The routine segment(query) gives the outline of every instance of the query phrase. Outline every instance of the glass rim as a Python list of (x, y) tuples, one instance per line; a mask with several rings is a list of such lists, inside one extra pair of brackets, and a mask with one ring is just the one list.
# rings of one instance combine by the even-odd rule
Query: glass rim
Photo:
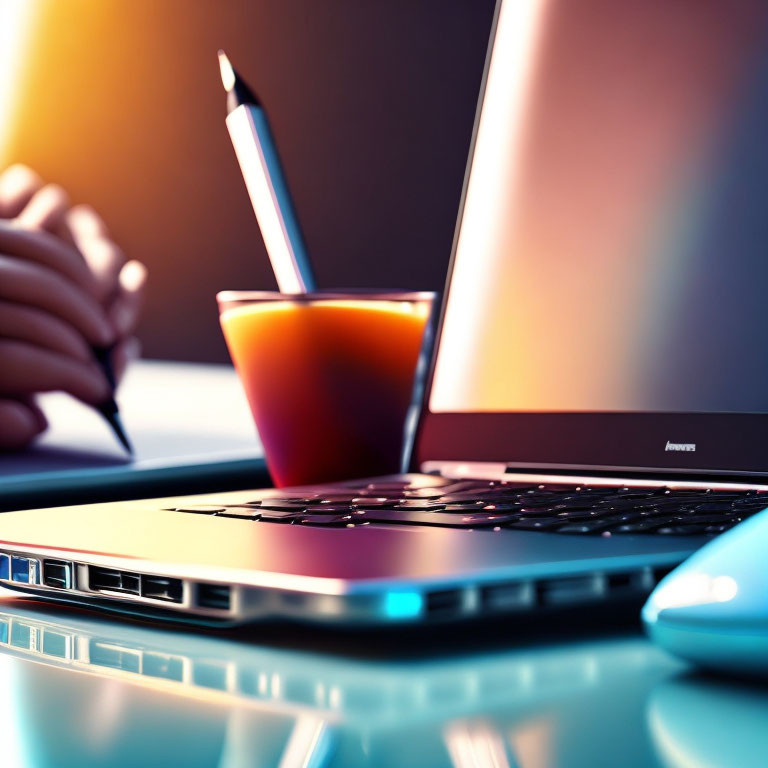
[(217, 293), (216, 298), (219, 305), (233, 305), (274, 301), (289, 301), (297, 303), (306, 303), (325, 300), (333, 301), (346, 300), (414, 302), (432, 300), (436, 299), (437, 293), (432, 291), (383, 290), (373, 289), (349, 289), (347, 290), (325, 290), (296, 294), (262, 290), (225, 290)]

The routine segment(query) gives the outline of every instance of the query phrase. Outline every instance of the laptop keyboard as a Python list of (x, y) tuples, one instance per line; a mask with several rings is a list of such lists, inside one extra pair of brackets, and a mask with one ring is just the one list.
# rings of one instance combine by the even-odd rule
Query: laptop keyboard
[(421, 525), (471, 529), (476, 528), (525, 530), (577, 535), (653, 534), (658, 535), (715, 535), (723, 532), (750, 516), (768, 507), (768, 492), (654, 487), (586, 486), (475, 481), (448, 481), (438, 486), (426, 486), (406, 481), (382, 481), (356, 486), (348, 484), (341, 487), (321, 486), (303, 491), (301, 496), (289, 495), (279, 498), (245, 498), (239, 503), (178, 506), (175, 511), (265, 522), (317, 526), (344, 527), (372, 524), (395, 525)]

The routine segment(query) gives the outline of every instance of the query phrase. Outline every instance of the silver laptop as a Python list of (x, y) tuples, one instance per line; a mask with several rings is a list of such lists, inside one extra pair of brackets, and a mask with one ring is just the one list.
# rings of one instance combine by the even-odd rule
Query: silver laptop
[(697, 3), (503, 0), (497, 9), (434, 354), (409, 447), (408, 474), (311, 487), (147, 500), (12, 512), (0, 516), (0, 580), (7, 586), (55, 600), (84, 602), (112, 610), (190, 620), (237, 622), (277, 617), (347, 625), (433, 621), (643, 597), (663, 574), (708, 539), (768, 505), (768, 342), (764, 312), (768, 283), (768, 45), (768, 5), (760, 0)]

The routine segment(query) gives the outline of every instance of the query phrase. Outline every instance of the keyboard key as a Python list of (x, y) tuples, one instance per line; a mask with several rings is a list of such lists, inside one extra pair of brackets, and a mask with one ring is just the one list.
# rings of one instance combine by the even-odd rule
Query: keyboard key
[(365, 486), (365, 491), (384, 492), (403, 491), (412, 484), (408, 481), (394, 481), (392, 482), (378, 482), (370, 483)]
[(438, 511), (443, 509), (445, 505), (427, 500), (406, 500), (397, 503), (395, 506), (396, 509), (401, 509), (419, 511)]
[[(498, 513), (503, 512), (513, 512), (518, 514), (522, 512), (522, 504), (511, 502), (493, 502), (489, 504), (485, 504), (483, 501), (478, 503), (480, 509), (487, 511), (494, 511)], [(446, 505), (446, 510), (450, 509), (453, 505)]]
[(539, 518), (521, 517), (515, 519), (505, 526), (512, 529), (531, 530), (539, 530), (543, 531), (557, 529), (564, 524), (563, 519), (555, 517), (545, 517)]
[(380, 497), (373, 497), (369, 498), (363, 497), (354, 497), (352, 500), (352, 505), (356, 507), (363, 506), (367, 508), (380, 507), (389, 508), (393, 507), (402, 500), (398, 498)]
[(704, 533), (709, 534), (718, 534), (730, 529), (733, 526), (730, 524), (721, 524), (719, 525), (712, 525), (704, 527)]
[(296, 511), (280, 510), (260, 510), (260, 520), (264, 522), (274, 522), (289, 523), (297, 519), (300, 519), (300, 513)]
[(678, 525), (676, 526), (667, 526), (661, 527), (656, 530), (656, 533), (662, 535), (697, 535), (703, 533), (705, 530), (705, 526), (683, 525)]
[[(459, 514), (471, 513), (472, 511), (486, 509), (487, 505), (481, 501), (476, 501), (472, 503), (461, 503), (463, 504), (453, 503), (444, 505), (442, 511)], [(505, 511), (499, 509), (494, 505), (492, 505), (494, 511)]]
[(335, 527), (343, 527), (353, 521), (353, 514), (342, 515), (336, 514), (315, 514), (298, 516), (296, 521), (304, 525), (328, 526)]
[[(722, 515), (702, 515), (693, 513), (693, 514), (676, 516), (675, 521), (682, 525), (694, 525), (698, 524), (703, 525), (713, 525), (720, 524), (726, 519), (732, 519)], [(734, 524), (742, 519), (739, 517), (734, 517), (731, 524)]]
[(221, 506), (207, 505), (189, 505), (187, 506), (175, 508), (175, 511), (180, 512), (203, 514), (207, 514), (211, 515), (225, 511), (225, 507)]
[(229, 507), (224, 510), (217, 513), (217, 517), (224, 517), (257, 520), (260, 515), (260, 511), (257, 509), (249, 507)]
[(570, 534), (579, 533), (596, 533), (604, 531), (616, 525), (619, 521), (617, 519), (596, 517), (589, 520), (584, 520), (572, 522), (568, 522), (564, 525), (558, 528), (558, 533), (566, 533)]
[(409, 510), (361, 510), (356, 519), (362, 519), (374, 523), (391, 523), (431, 525), (465, 528), (483, 526), (500, 526), (514, 518), (510, 516), (472, 513), (464, 515), (449, 514), (438, 512), (425, 512)]
[(489, 501), (483, 501), (483, 498), (469, 494), (465, 495), (458, 495), (450, 494), (439, 498), (441, 504), (448, 505), (465, 505), (470, 506), (478, 504), (481, 500), (484, 503), (493, 503)]
[(296, 512), (303, 511), (307, 506), (306, 502), (289, 501), (269, 499), (264, 499), (259, 507), (260, 510), (271, 511), (275, 512), (280, 511), (290, 512), (292, 511)]
[(663, 523), (653, 520), (645, 520), (626, 524), (622, 524), (613, 529), (612, 532), (629, 534), (636, 533), (646, 533), (651, 532), (658, 528)]
[(347, 505), (335, 503), (336, 504), (315, 504), (306, 506), (304, 512), (308, 515), (327, 515), (331, 516), (348, 515), (352, 514), (353, 508), (349, 505)]
[(600, 514), (600, 513), (594, 511), (588, 512), (582, 510), (570, 511), (567, 510), (554, 513), (563, 522), (569, 522), (586, 521), (608, 517), (616, 518), (616, 516), (611, 513)]
[(403, 491), (403, 497), (409, 499), (413, 498), (426, 499), (435, 499), (445, 495), (441, 489), (437, 488), (420, 488), (422, 489), (408, 490)]

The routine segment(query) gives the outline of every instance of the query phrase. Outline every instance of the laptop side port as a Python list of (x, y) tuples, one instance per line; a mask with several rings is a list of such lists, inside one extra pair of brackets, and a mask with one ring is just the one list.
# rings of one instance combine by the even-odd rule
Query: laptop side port
[(13, 555), (11, 559), (11, 578), (13, 582), (25, 584), (37, 584), (39, 580), (39, 562), (31, 558)]
[(44, 560), (42, 571), (42, 582), (44, 586), (67, 590), (73, 588), (73, 566), (71, 562), (52, 560)]
[(197, 607), (221, 610), (229, 610), (231, 606), (231, 587), (228, 585), (208, 583), (199, 583), (197, 586)]
[(487, 585), (481, 589), (481, 604), (483, 609), (489, 612), (500, 612), (534, 608), (536, 597), (533, 583), (525, 581)]
[(603, 598), (606, 590), (606, 583), (602, 574), (584, 575), (551, 579), (545, 579), (537, 583), (538, 596), (541, 604), (546, 606), (574, 604), (596, 600)]
[(91, 591), (140, 596), (140, 578), (139, 574), (122, 571), (95, 566), (88, 566), (89, 587)]
[(180, 579), (154, 575), (141, 575), (141, 596), (148, 599), (161, 600), (169, 602), (181, 603), (183, 594), (183, 585)]
[(426, 613), (428, 618), (438, 618), (459, 617), (463, 604), (461, 589), (452, 589), (430, 592), (426, 596)]

